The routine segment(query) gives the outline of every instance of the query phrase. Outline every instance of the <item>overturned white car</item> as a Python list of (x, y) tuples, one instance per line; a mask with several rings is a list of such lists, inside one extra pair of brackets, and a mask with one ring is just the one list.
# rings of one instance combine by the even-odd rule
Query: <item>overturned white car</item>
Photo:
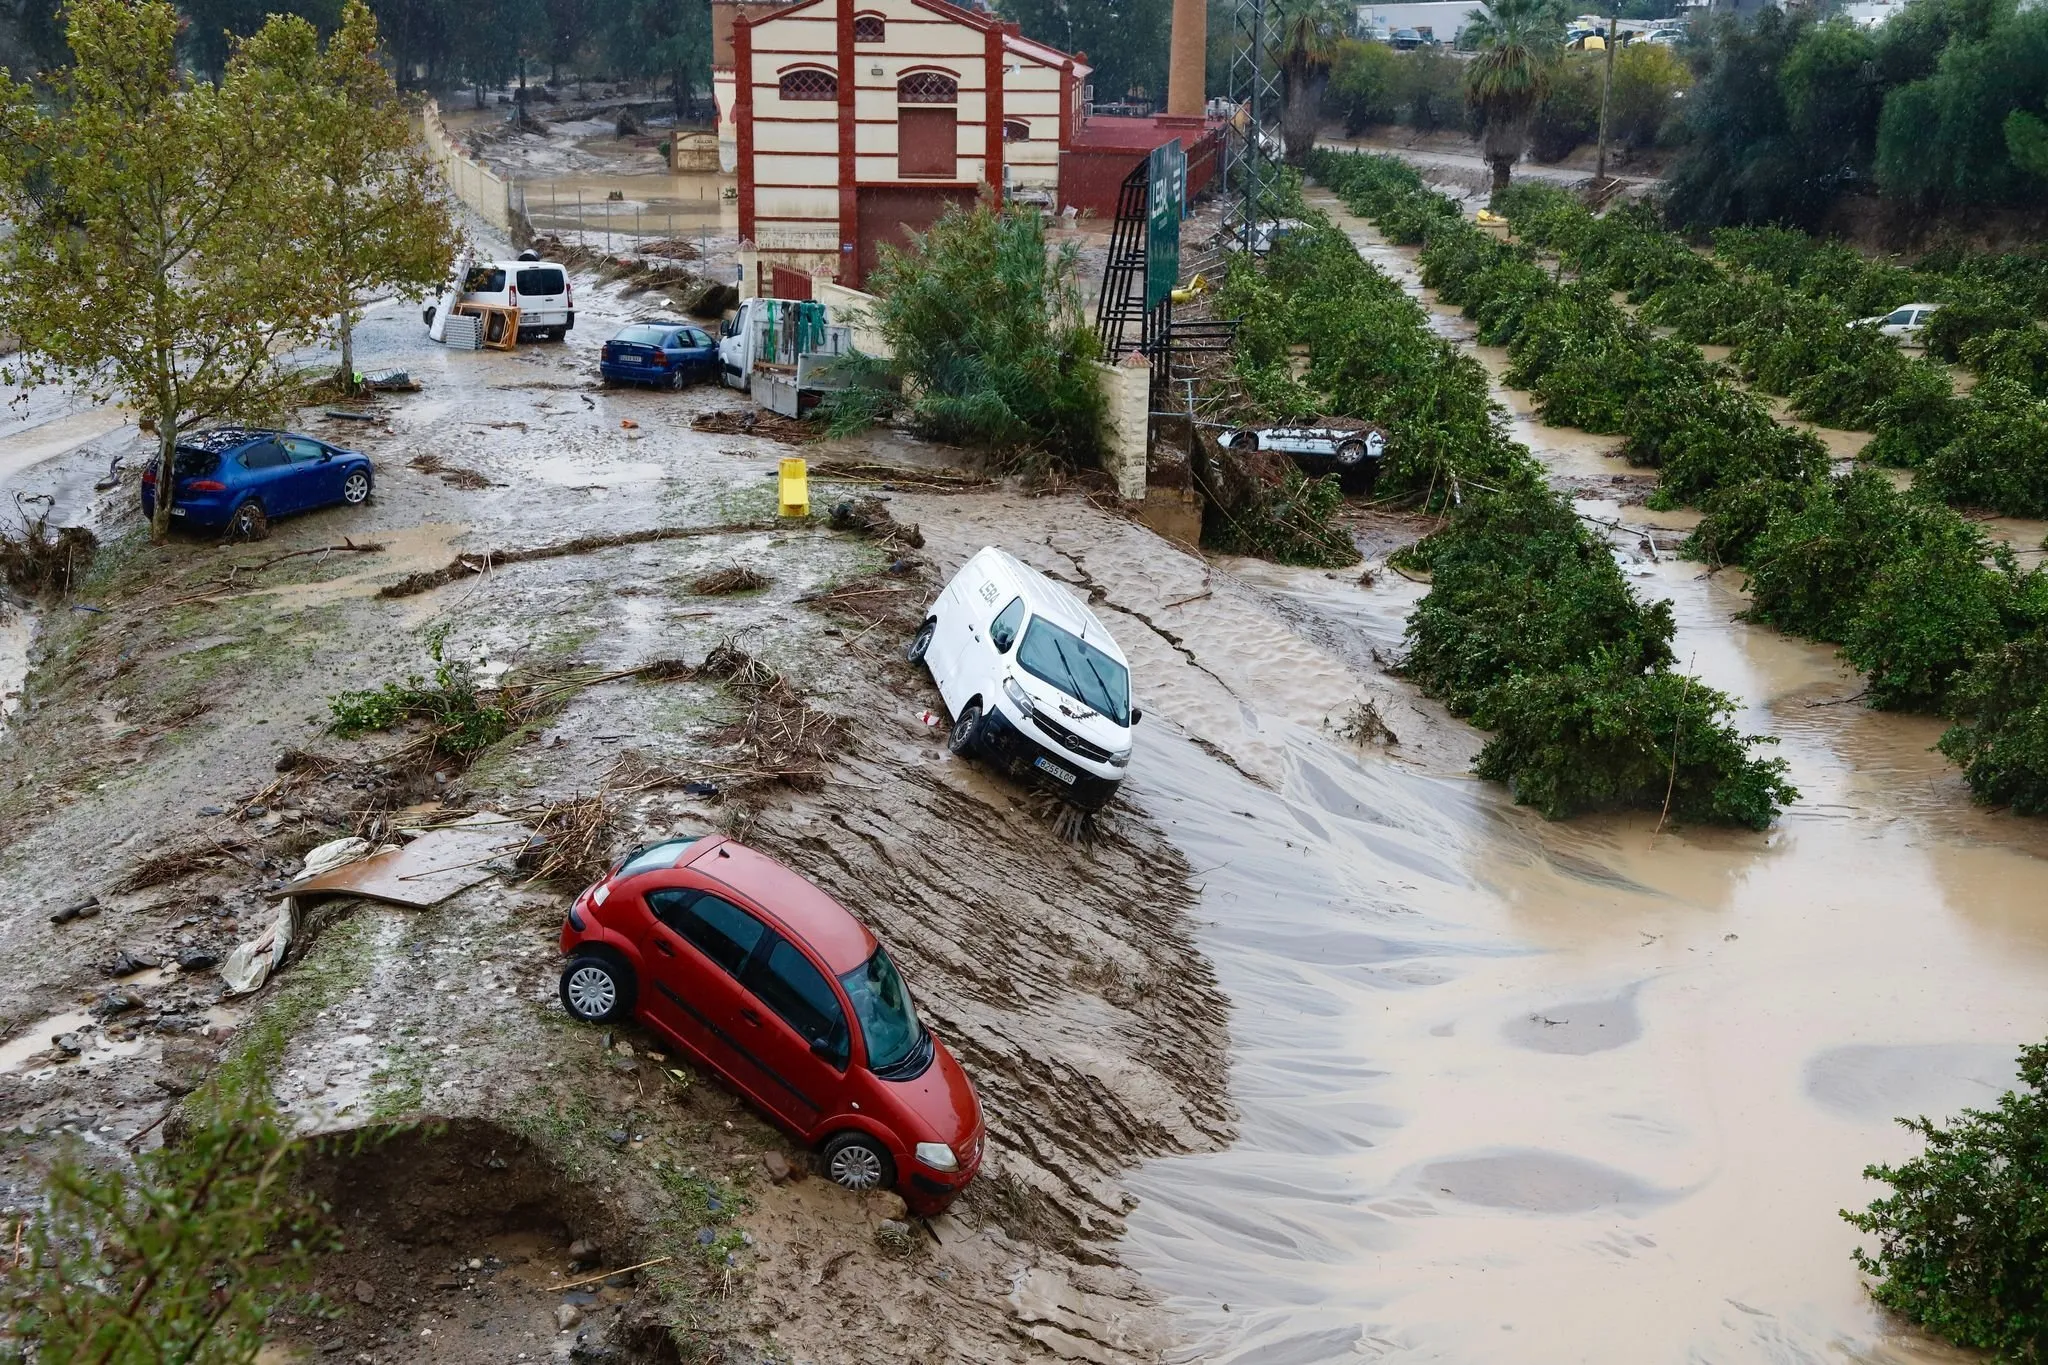
[(1387, 444), (1385, 433), (1367, 423), (1327, 422), (1319, 424), (1283, 425), (1227, 429), (1218, 436), (1223, 445), (1237, 452), (1272, 451), (1289, 455), (1305, 473), (1315, 476), (1337, 473), (1346, 492), (1368, 492), (1376, 479)]

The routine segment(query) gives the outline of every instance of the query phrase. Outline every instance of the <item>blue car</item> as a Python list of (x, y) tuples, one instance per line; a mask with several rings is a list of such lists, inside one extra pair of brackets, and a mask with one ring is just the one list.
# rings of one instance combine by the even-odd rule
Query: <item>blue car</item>
[(629, 325), (602, 346), (600, 372), (606, 384), (629, 383), (657, 385), (679, 389), (692, 381), (714, 377), (716, 363), (716, 341), (702, 327), (671, 321), (648, 321)]
[[(237, 427), (221, 427), (189, 435), (176, 446), (171, 515), (185, 525), (225, 531), (227, 539), (261, 539), (273, 519), (338, 503), (357, 507), (368, 500), (375, 480), (372, 464), (365, 455), (295, 433)], [(154, 516), (156, 501), (156, 470), (153, 462), (142, 478), (142, 506), (145, 517)]]

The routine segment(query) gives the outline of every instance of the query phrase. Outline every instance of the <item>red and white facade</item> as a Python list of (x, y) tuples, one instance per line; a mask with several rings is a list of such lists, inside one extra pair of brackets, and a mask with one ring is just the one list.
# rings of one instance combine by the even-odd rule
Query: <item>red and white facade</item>
[(715, 59), (722, 58), (729, 30), (731, 62), (713, 69), (722, 141), (730, 131), (738, 180), (740, 236), (758, 251), (769, 292), (797, 291), (809, 277), (858, 286), (875, 263), (878, 245), (926, 228), (952, 203), (971, 202), (979, 192), (1036, 194), (1057, 207), (1061, 159), (1079, 125), (1088, 66), (1083, 61), (1021, 36), (1014, 25), (942, 0), (807, 0), (768, 10), (741, 0), (720, 0), (714, 10)]

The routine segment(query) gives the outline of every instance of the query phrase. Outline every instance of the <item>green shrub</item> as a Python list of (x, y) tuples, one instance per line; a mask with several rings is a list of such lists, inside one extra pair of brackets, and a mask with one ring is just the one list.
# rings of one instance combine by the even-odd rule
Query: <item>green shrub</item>
[(1870, 425), (1876, 434), (1861, 454), (1864, 460), (1895, 467), (1916, 468), (1926, 463), (1954, 438), (1960, 419), (1960, 407), (1949, 374), (1936, 363), (1925, 359), (1908, 362), (1892, 390), (1873, 402), (1869, 410)]
[(1733, 345), (1742, 336), (1742, 331), (1763, 305), (1769, 287), (1760, 288), (1753, 279), (1729, 273), (1718, 273), (1716, 279), (1700, 281), (1686, 286), (1660, 290), (1649, 298), (1638, 315), (1646, 324), (1671, 328), (1676, 338), (1695, 344)]
[(2048, 1045), (2024, 1047), (2019, 1056), (2019, 1084), (1991, 1110), (1968, 1110), (1941, 1124), (1919, 1116), (1898, 1121), (1925, 1141), (1924, 1153), (1898, 1164), (1868, 1166), (1863, 1175), (1893, 1189), (1860, 1212), (1842, 1211), (1847, 1222), (1878, 1239), (1876, 1255), (1856, 1251), (1859, 1269), (1874, 1279), (1873, 1298), (1912, 1321), (1961, 1345), (1993, 1352), (1998, 1361), (2040, 1362), (2048, 1335)]
[(1963, 360), (1963, 349), (1966, 343), (1995, 332), (2031, 327), (2032, 321), (2029, 310), (2001, 295), (1961, 301), (1952, 301), (1939, 308), (1924, 324), (1920, 339), (1930, 355), (1952, 363)]
[(2019, 815), (2048, 815), (2048, 628), (2037, 623), (2030, 632), (2018, 635), (1978, 659), (1972, 671), (1957, 684), (1949, 706), (1960, 722), (1943, 734), (1939, 746), (1945, 757), (1963, 767), (1966, 781), (1979, 802), (2008, 806)]
[(1599, 130), (1602, 76), (1598, 57), (1588, 54), (1567, 53), (1554, 65), (1547, 87), (1528, 122), (1529, 158), (1540, 163), (1554, 163), (1562, 160), (1583, 144), (1596, 140)]
[(1508, 784), (1516, 799), (1555, 820), (1589, 810), (1624, 808), (1660, 809), (1669, 794), (1671, 814), (1680, 820), (1764, 829), (1798, 793), (1785, 779), (1786, 761), (1752, 756), (1749, 745), (1776, 742), (1768, 737), (1741, 735), (1730, 722), (1736, 702), (1694, 679), (1665, 671), (1642, 673), (1606, 668), (1597, 659), (1592, 665), (1511, 678), (1484, 693), (1473, 719), (1494, 732), (1475, 765), (1479, 776)]
[(1340, 41), (1333, 57), (1329, 81), (1324, 94), (1324, 110), (1331, 116), (1342, 120), (1347, 135), (1354, 136), (1371, 126), (1397, 122), (1401, 118), (1409, 79), (1406, 65), (1399, 54), (1386, 45), (1348, 39)]
[(2048, 398), (2048, 332), (2029, 322), (2017, 328), (1999, 330), (1973, 337), (1962, 344), (1961, 362), (1984, 378), (1998, 378), (2016, 384), (2037, 398)]
[(1946, 502), (1988, 508), (2005, 515), (2021, 517), (2048, 516), (2048, 404), (2006, 378), (1985, 378), (1958, 406), (1955, 436), (1923, 466), (1919, 487)]
[(1645, 606), (1634, 598), (1605, 544), (1588, 531), (1565, 502), (1533, 478), (1514, 490), (1473, 495), (1447, 527), (1411, 548), (1407, 561), (1431, 570), (1432, 590), (1408, 617), (1406, 673), (1428, 694), (1441, 699), (1456, 714), (1470, 714), (1485, 691), (1514, 677), (1588, 666), (1598, 658), (1604, 667), (1634, 673), (1669, 666), (1674, 627), (1669, 602)]
[(1615, 54), (1610, 99), (1610, 136), (1618, 144), (1644, 150), (1664, 140), (1667, 128), (1674, 121), (1682, 93), (1692, 85), (1691, 73), (1684, 60), (1668, 47), (1640, 42), (1630, 44)]
[(429, 632), (425, 641), (434, 666), (433, 682), (414, 674), (404, 684), (388, 683), (377, 689), (344, 691), (329, 698), (332, 732), (345, 738), (417, 722), (425, 728), (436, 754), (472, 755), (506, 737), (513, 725), (513, 714), (505, 706), (482, 700), (474, 662), (447, 656), (445, 626)]
[(1752, 545), (1748, 557), (1752, 603), (1748, 617), (1812, 639), (1838, 643), (1847, 635), (1871, 578), (1896, 552), (1896, 539), (1913, 508), (1883, 475), (1865, 467), (1834, 479), (1800, 501), (1798, 507), (1772, 519)]
[(1652, 499), (1660, 508), (1698, 504), (1719, 486), (1757, 481), (1805, 483), (1825, 473), (1828, 462), (1824, 446), (1810, 433), (1778, 423), (1755, 397), (1726, 383), (1710, 382), (1650, 389), (1641, 394), (1628, 413), (1629, 438), (1620, 452), (1634, 465), (1660, 468), (1660, 487)]
[(899, 373), (913, 385), (912, 420), (931, 439), (1003, 452), (1034, 450), (1084, 466), (1099, 461), (1107, 409), (1101, 378), (1092, 366), (1097, 343), (1077, 286), (1078, 254), (1070, 243), (1048, 252), (1041, 216), (1034, 211), (999, 212), (984, 200), (970, 208), (952, 207), (907, 251), (885, 246), (867, 287), (876, 297), (873, 319), (890, 344)]
[(2006, 576), (1983, 567), (1990, 547), (1976, 527), (1941, 508), (1909, 517), (1896, 554), (1872, 573), (1843, 635), (1843, 654), (1867, 676), (1871, 706), (1881, 709), (1937, 711), (1946, 703), (1950, 687), (1982, 653), (1999, 648), (2005, 637), (2004, 605), (2009, 593)]
[(1689, 557), (1715, 565), (1747, 565), (1755, 543), (1776, 516), (1798, 514), (1816, 484), (1769, 478), (1755, 478), (1721, 485), (1699, 499), (1702, 519), (1688, 538), (1683, 552)]

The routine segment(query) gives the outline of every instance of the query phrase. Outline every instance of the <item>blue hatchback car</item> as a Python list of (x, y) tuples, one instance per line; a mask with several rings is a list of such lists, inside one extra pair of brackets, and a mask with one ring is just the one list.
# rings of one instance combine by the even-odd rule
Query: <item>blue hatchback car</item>
[[(224, 426), (187, 436), (176, 446), (171, 514), (185, 524), (224, 531), (230, 539), (261, 539), (267, 532), (270, 520), (334, 504), (359, 506), (368, 500), (375, 482), (372, 464), (364, 454), (290, 432)], [(145, 517), (155, 514), (156, 471), (153, 463), (142, 478), (142, 505)]]
[(678, 389), (695, 380), (712, 378), (716, 368), (716, 342), (702, 327), (673, 321), (648, 321), (629, 325), (602, 346), (599, 371), (607, 384), (624, 382), (657, 385)]

